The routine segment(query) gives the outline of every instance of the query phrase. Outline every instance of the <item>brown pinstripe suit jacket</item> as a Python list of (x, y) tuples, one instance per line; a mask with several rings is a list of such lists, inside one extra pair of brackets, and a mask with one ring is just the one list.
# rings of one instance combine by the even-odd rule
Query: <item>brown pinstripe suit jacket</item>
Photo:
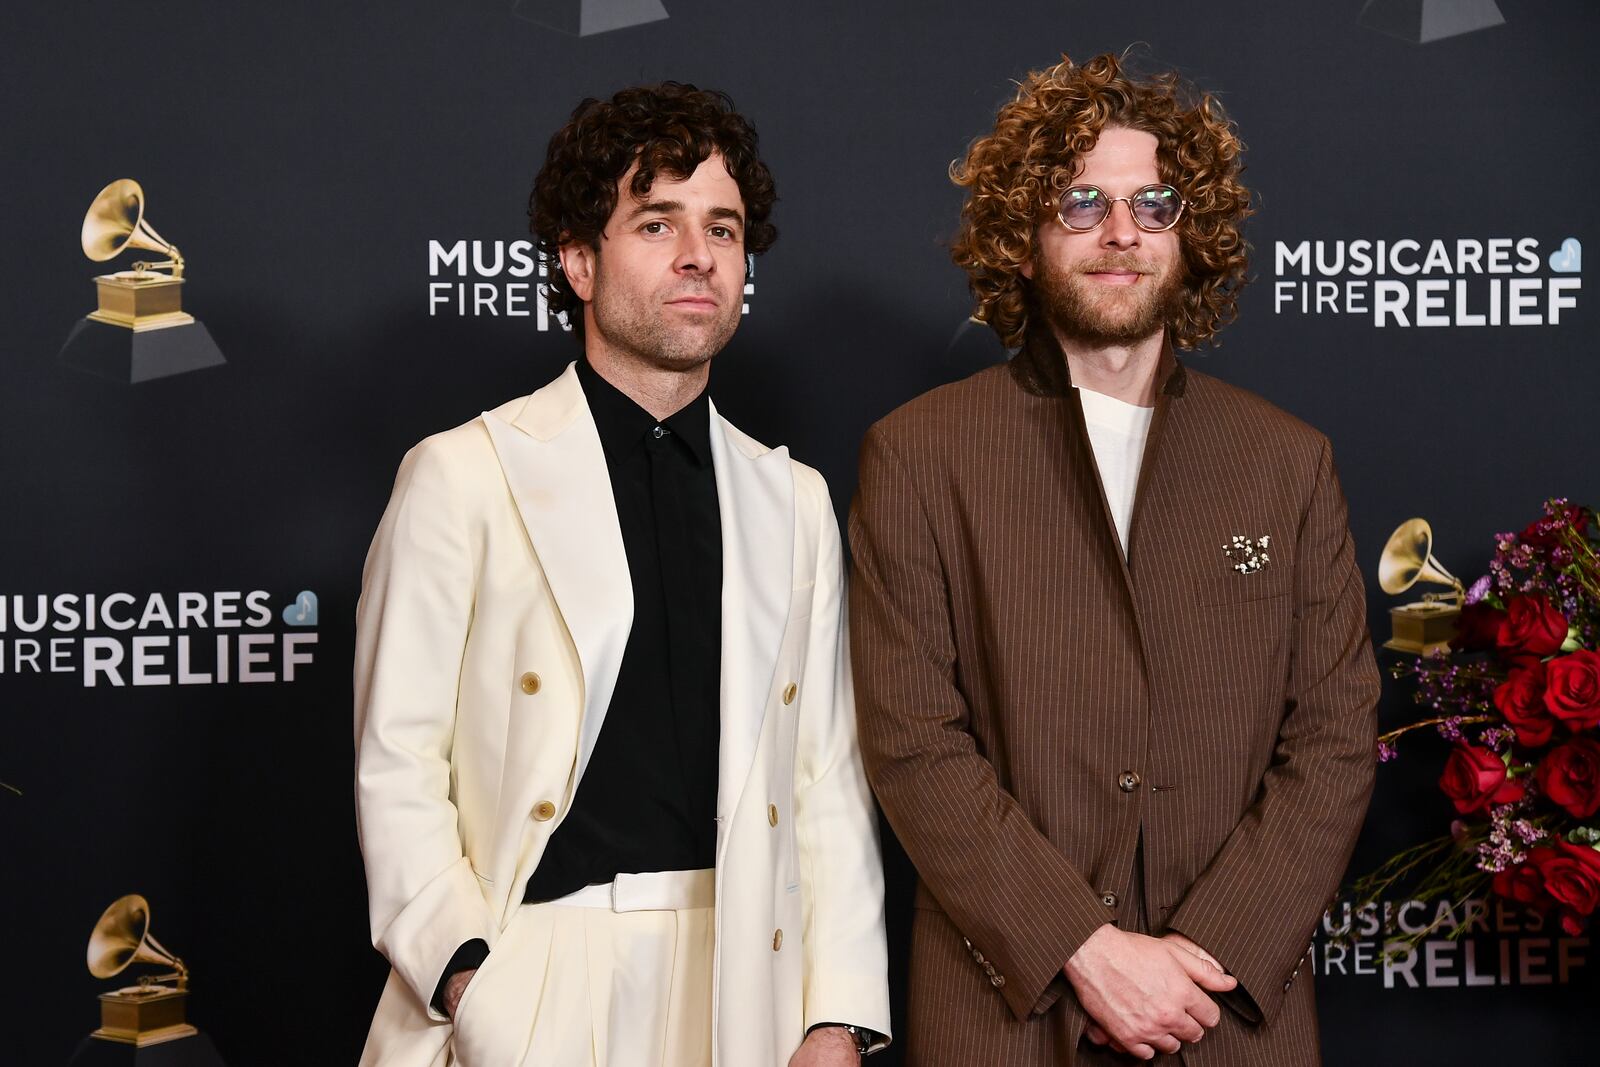
[[(1218, 1028), (1182, 1054), (1189, 1065), (1285, 1067), (1320, 1062), (1310, 976), (1296, 981), (1313, 930), (1345, 868), (1372, 792), (1378, 679), (1365, 621), (1364, 594), (1327, 439), (1260, 398), (1163, 357), (1125, 562), (1102, 490), (1080, 407), (1054, 340), (1033, 335), (1015, 360), (914, 400), (875, 425), (866, 436), (849, 531), (856, 569), (851, 598), (851, 637), (862, 751), (877, 798), (920, 875), (913, 929), (907, 1045), (911, 1065), (1083, 1064), (1100, 1060), (1079, 1048), (1085, 1018), (1060, 970), (1088, 935), (1110, 920), (1128, 929), (1183, 932), (1212, 953), (1241, 981)], [(1270, 537), (1270, 564), (1255, 574), (1237, 574), (1222, 548), (1236, 534)]]

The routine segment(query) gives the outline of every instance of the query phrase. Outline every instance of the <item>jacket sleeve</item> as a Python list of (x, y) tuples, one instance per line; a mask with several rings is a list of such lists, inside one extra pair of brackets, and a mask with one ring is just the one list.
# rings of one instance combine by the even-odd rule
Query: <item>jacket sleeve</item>
[(797, 741), (795, 818), (803, 915), (804, 1019), (806, 1030), (824, 1022), (851, 1024), (890, 1036), (883, 876), (876, 813), (862, 766), (857, 736), (844, 612), (844, 580), (840, 538), (835, 514), (824, 487), (818, 507), (818, 551), (806, 662), (802, 674)]
[(1215, 858), (1192, 886), (1168, 924), (1213, 954), (1241, 984), (1222, 999), (1249, 1022), (1270, 1023), (1295, 980), (1317, 923), (1344, 872), (1363, 821), (1375, 779), (1376, 709), (1380, 684), (1366, 624), (1364, 590), (1347, 525), (1346, 507), (1328, 446), (1324, 440), (1313, 490), (1299, 529), (1295, 558), (1292, 657), (1276, 748), (1259, 793)]
[(958, 929), (996, 969), (997, 987), (1018, 1020), (1049, 1008), (1067, 987), (1061, 969), (1084, 941), (1111, 918), (1094, 889), (1038, 829), (999, 782), (993, 765), (980, 753), (968, 728), (969, 708), (955, 677), (955, 649), (948, 584), (932, 527), (908, 469), (878, 426), (863, 442), (859, 489), (849, 525), (855, 570), (851, 593), (851, 640), (863, 752), (869, 778), (888, 819), (922, 879)]
[(466, 520), (438, 439), (429, 439), (407, 454), (367, 559), (357, 614), (355, 680), (356, 813), (367, 879), (372, 940), (435, 1021), (446, 1019), (431, 1002), (448, 962), (461, 945), (478, 938), (492, 944), (497, 929), (463, 851), (451, 791), (451, 761), (460, 666), (471, 619), (476, 566)]

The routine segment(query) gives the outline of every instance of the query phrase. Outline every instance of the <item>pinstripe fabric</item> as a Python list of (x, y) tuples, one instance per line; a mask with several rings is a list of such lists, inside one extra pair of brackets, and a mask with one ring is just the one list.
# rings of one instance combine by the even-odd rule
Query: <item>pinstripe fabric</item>
[[(1257, 397), (1180, 366), (1166, 353), (1125, 562), (1103, 497), (1075, 392), (1029, 376), (1023, 357), (917, 399), (872, 427), (862, 447), (860, 487), (849, 526), (857, 573), (851, 591), (851, 639), (863, 756), (880, 804), (920, 874), (913, 928), (907, 1062), (914, 1065), (1089, 1064), (1108, 1060), (1078, 1051), (1085, 1020), (1060, 970), (1084, 939), (1106, 921), (1143, 930), (1128, 901), (1145, 900), (1150, 931), (1180, 930), (1217, 956), (1240, 981), (1220, 1026), (1182, 1056), (1191, 1067), (1317, 1064), (1318, 1048), (1312, 982), (1295, 980), (1314, 926), (1346, 865), (1372, 789), (1377, 676), (1341, 493), (1325, 437)], [(1235, 534), (1271, 536), (1270, 565), (1254, 575), (1236, 574), (1221, 548)], [(1144, 884), (1130, 886), (1142, 832)], [(1118, 780), (1130, 770), (1140, 781), (1129, 791)]]

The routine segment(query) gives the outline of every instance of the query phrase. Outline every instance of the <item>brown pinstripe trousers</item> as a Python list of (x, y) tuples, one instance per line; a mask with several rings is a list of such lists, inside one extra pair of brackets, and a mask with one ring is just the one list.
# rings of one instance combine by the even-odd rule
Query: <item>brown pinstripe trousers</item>
[[(1102, 1063), (1106, 1056), (1079, 1046), (1085, 1020), (1060, 968), (1100, 924), (1184, 932), (1240, 979), (1217, 1028), (1182, 1055), (1191, 1067), (1297, 1067), (1320, 1062), (1312, 982), (1298, 976), (1312, 930), (1344, 871), (1371, 792), (1378, 679), (1365, 624), (1364, 593), (1326, 438), (1261, 399), (1182, 366), (1165, 352), (1125, 558), (1115, 535), (1077, 401), (1054, 343), (1032, 336), (1017, 359), (916, 399), (873, 427), (862, 446), (860, 489), (852, 511), (851, 638), (862, 752), (875, 793), (920, 876), (913, 926), (906, 1050), (916, 1067)], [(1233, 535), (1270, 538), (1269, 565), (1242, 575), (1223, 552)], [(1141, 884), (1131, 885), (1139, 840), (1143, 839)]]

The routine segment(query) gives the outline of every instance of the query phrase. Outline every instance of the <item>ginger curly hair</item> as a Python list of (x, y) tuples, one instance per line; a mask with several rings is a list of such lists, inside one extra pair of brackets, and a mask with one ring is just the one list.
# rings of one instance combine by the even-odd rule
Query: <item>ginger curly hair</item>
[(1249, 250), (1240, 228), (1251, 212), (1249, 191), (1240, 183), (1243, 145), (1231, 121), (1213, 95), (1198, 92), (1172, 72), (1141, 80), (1126, 75), (1117, 56), (1104, 53), (1078, 66), (1064, 55), (1057, 66), (1028, 74), (1013, 99), (999, 109), (994, 131), (973, 141), (964, 158), (951, 164), (950, 178), (969, 192), (951, 255), (967, 274), (976, 305), (973, 318), (990, 326), (1008, 348), (1021, 344), (1033, 304), (1030, 287), (1020, 268), (1033, 254), (1036, 227), (1053, 220), (1060, 194), (1074, 182), (1080, 156), (1092, 149), (1102, 130), (1112, 125), (1148, 132), (1157, 137), (1157, 164), (1161, 179), (1177, 188), (1189, 203), (1177, 226), (1186, 278), (1183, 295), (1166, 328), (1175, 347), (1187, 349), (1208, 341), (1235, 316), (1238, 295), (1246, 280)]
[(550, 311), (563, 313), (577, 340), (583, 339), (583, 306), (560, 267), (559, 248), (570, 242), (583, 242), (598, 250), (600, 237), (619, 200), (621, 179), (637, 160), (629, 188), (636, 197), (645, 198), (659, 175), (685, 179), (712, 154), (719, 154), (739, 189), (745, 210), (744, 251), (758, 256), (776, 241), (777, 229), (768, 219), (777, 197), (773, 177), (759, 155), (757, 132), (724, 92), (700, 89), (690, 83), (667, 82), (623, 89), (606, 101), (589, 98), (578, 104), (568, 123), (552, 137), (529, 200), (530, 228), (548, 268), (545, 294)]

